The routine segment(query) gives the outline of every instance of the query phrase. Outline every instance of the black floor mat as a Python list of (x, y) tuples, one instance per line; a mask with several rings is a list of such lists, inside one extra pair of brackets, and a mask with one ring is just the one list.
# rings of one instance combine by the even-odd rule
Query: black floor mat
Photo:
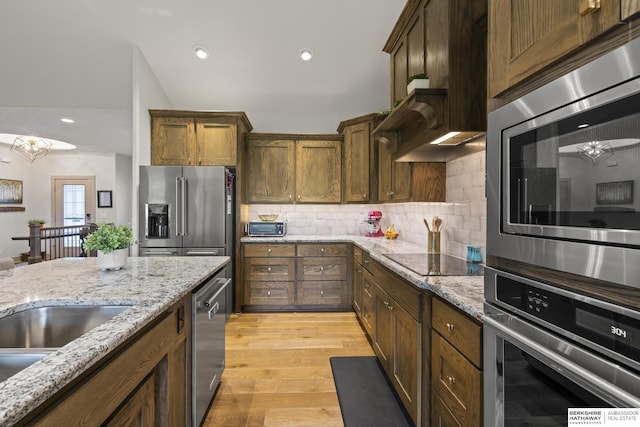
[(344, 423), (345, 427), (413, 427), (413, 423), (409, 417), (387, 379), (380, 364), (375, 356), (369, 357), (331, 357), (330, 361)]

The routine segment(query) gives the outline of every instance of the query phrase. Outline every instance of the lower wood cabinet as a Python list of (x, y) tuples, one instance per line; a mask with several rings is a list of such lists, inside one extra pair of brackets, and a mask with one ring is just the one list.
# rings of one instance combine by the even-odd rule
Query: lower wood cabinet
[(482, 327), (481, 323), (467, 316), (441, 299), (434, 297), (432, 307), (431, 364), (431, 417), (432, 425), (480, 426), (482, 422)]
[(178, 426), (191, 425), (190, 402), (191, 398), (189, 377), (190, 343), (190, 294), (158, 318), (155, 322), (98, 363), (90, 373), (79, 378), (71, 385), (45, 403), (20, 423), (39, 426), (91, 425), (116, 426), (130, 425), (143, 426)]
[(348, 248), (347, 243), (325, 243), (273, 244), (245, 243), (243, 247), (244, 303), (243, 309), (251, 311), (275, 311), (308, 309), (331, 310), (351, 310), (352, 292), (348, 280), (351, 270), (349, 263)]

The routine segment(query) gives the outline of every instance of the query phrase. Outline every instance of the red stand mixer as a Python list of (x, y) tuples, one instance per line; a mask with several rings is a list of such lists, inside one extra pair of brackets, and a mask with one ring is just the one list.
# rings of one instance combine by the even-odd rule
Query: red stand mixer
[(381, 229), (380, 221), (382, 217), (382, 211), (372, 211), (374, 210), (368, 212), (366, 223), (368, 224), (367, 233), (364, 235), (367, 237), (380, 237), (384, 235), (383, 231)]

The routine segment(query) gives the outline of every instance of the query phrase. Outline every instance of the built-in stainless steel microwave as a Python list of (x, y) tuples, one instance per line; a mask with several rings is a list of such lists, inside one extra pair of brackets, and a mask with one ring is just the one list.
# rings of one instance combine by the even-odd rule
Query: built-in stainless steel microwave
[(263, 236), (284, 236), (287, 231), (287, 226), (286, 222), (276, 221), (251, 221), (245, 225), (245, 231), (248, 236), (254, 236), (258, 237)]
[(565, 272), (640, 288), (640, 40), (635, 40), (489, 114), (487, 140), (487, 255), (510, 259)]

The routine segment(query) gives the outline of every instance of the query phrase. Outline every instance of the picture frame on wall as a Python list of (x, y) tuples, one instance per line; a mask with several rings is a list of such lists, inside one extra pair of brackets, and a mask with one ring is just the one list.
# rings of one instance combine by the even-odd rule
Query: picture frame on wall
[(112, 208), (112, 191), (110, 190), (105, 190), (103, 191), (99, 190), (98, 192), (97, 190), (97, 202), (98, 208)]
[(624, 204), (632, 204), (633, 202), (634, 180), (625, 180), (627, 181), (608, 182), (596, 184), (596, 204), (599, 205)]
[(19, 180), (5, 179), (0, 179), (0, 204), (23, 204), (23, 181)]

